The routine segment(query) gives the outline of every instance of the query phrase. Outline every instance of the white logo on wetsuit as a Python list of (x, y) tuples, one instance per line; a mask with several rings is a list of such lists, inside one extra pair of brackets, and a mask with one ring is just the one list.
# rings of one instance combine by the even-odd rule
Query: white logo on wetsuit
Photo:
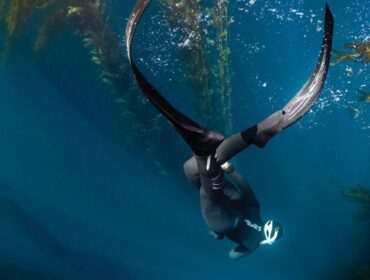
[(244, 221), (246, 225), (256, 230), (260, 231), (262, 230), (261, 226), (257, 225), (258, 224), (253, 223), (249, 220), (245, 219)]

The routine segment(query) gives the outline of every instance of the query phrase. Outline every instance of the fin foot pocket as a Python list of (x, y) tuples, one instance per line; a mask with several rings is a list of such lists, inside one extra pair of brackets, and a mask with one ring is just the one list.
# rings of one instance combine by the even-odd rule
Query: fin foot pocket
[(244, 257), (249, 254), (249, 249), (247, 248), (243, 245), (240, 245), (235, 248), (229, 251), (229, 257), (234, 260), (238, 260)]

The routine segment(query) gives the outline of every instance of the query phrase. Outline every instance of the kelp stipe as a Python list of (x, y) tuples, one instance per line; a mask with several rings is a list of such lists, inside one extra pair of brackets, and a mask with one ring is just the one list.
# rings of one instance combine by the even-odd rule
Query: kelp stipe
[(231, 84), (231, 74), (229, 69), (230, 55), (230, 50), (228, 47), (228, 28), (231, 22), (228, 18), (227, 11), (228, 2), (221, 0), (212, 1), (211, 6), (207, 7), (199, 1), (195, 0), (185, 0), (180, 2), (172, 0), (161, 0), (163, 7), (163, 13), (167, 21), (172, 28), (177, 30), (181, 33), (182, 39), (178, 46), (178, 50), (188, 69), (181, 71), (186, 82), (190, 82), (193, 89), (193, 94), (195, 98), (195, 104), (194, 109), (196, 114), (203, 119), (206, 126), (215, 128), (226, 133), (231, 133), (232, 129), (231, 112), (231, 97), (232, 93)]

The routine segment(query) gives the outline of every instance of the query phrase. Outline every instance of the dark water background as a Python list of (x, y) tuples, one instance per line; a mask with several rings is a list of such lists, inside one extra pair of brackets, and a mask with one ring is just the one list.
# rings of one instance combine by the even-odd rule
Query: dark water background
[[(353, 219), (359, 208), (340, 197), (340, 187), (358, 184), (370, 187), (370, 105), (362, 106), (362, 114), (353, 120), (346, 107), (357, 104), (357, 87), (370, 92), (370, 69), (363, 64), (343, 63), (331, 69), (327, 83), (318, 104), (306, 118), (277, 137), (263, 151), (253, 147), (238, 156), (236, 164), (252, 185), (261, 203), (263, 217), (277, 219), (285, 225), (285, 237), (275, 245), (263, 247), (238, 263), (229, 259), (226, 252), (234, 245), (227, 241), (215, 241), (210, 238), (200, 215), (198, 193), (181, 175), (182, 163), (190, 153), (182, 143), (183, 151), (169, 150), (164, 140), (163, 156), (171, 158), (177, 174), (161, 175), (144, 155), (131, 152), (121, 142), (126, 133), (119, 121), (119, 109), (110, 88), (100, 83), (96, 66), (92, 64), (79, 39), (72, 37), (69, 30), (55, 38), (40, 58), (35, 58), (30, 49), (36, 24), (29, 26), (13, 50), (6, 64), (0, 71), (0, 279), (234, 279), (349, 279), (348, 273), (355, 263), (360, 263), (368, 257), (362, 249), (363, 225)], [(321, 44), (323, 15), (324, 1), (257, 1), (230, 2), (230, 13), (236, 20), (230, 31), (232, 53), (234, 130), (238, 131), (257, 122), (279, 108), (302, 86), (314, 67)], [(152, 81), (184, 111), (191, 113), (192, 100), (182, 102), (180, 96), (190, 94), (176, 71), (181, 64), (172, 45), (163, 43), (170, 33), (158, 12), (159, 6), (155, 0), (138, 31), (134, 52), (148, 63), (140, 63)], [(343, 49), (344, 43), (370, 37), (369, 0), (355, 1), (340, 0), (330, 2), (336, 23), (334, 48)], [(126, 19), (135, 1), (108, 1), (107, 9), (111, 17), (111, 24), (122, 38)], [(168, 129), (168, 140), (181, 142), (174, 132)], [(352, 77), (346, 76), (346, 67), (351, 67), (354, 73)]]

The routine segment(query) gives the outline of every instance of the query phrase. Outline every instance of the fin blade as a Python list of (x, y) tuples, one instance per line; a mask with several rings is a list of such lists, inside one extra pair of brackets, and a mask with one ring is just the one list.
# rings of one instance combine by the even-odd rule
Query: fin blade
[(190, 118), (172, 106), (159, 92), (145, 77), (140, 71), (132, 59), (131, 53), (132, 47), (132, 41), (139, 22), (151, 1), (152, 0), (138, 0), (131, 13), (126, 26), (126, 44), (128, 57), (134, 76), (143, 92), (149, 100), (176, 129), (196, 155), (208, 155), (215, 152), (216, 149), (223, 140), (224, 138), (220, 133), (202, 127)]
[(315, 103), (319, 96), (325, 83), (330, 63), (331, 52), (332, 48), (334, 24), (334, 20), (328, 4), (326, 4), (325, 27), (325, 31), (320, 54), (315, 70), (306, 83), (297, 94), (293, 97), (289, 103), (284, 106), (283, 110), (286, 114), (282, 126), (283, 130), (294, 123), (309, 111)]

